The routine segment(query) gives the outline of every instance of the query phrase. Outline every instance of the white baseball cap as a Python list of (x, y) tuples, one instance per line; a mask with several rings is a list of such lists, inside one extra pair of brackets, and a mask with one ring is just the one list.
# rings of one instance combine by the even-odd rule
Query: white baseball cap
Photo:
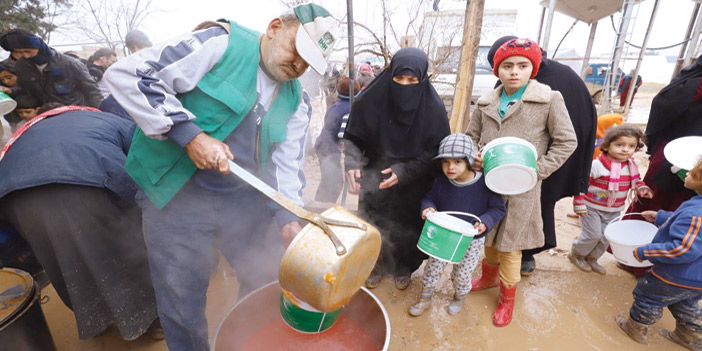
[(295, 44), (298, 54), (319, 74), (323, 76), (326, 70), (327, 60), (332, 52), (334, 47), (339, 40), (331, 32), (337, 28), (337, 22), (325, 8), (319, 5), (311, 3), (296, 6), (293, 10), (297, 18), (301, 23), (297, 31)]

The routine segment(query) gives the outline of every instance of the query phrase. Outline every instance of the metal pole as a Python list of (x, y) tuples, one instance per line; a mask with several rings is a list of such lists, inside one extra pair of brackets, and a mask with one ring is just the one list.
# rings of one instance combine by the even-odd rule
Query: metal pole
[(633, 94), (635, 89), (639, 71), (641, 66), (643, 57), (646, 49), (648, 40), (658, 11), (659, 0), (655, 0), (651, 16), (644, 39), (633, 75), (630, 81), (627, 95), (625, 99), (624, 114), (626, 114), (629, 108), (630, 103), (633, 98)]
[(687, 53), (683, 62), (682, 61), (682, 66), (684, 67), (690, 64), (690, 60), (696, 52), (699, 39), (702, 28), (702, 14), (698, 14), (697, 20), (689, 43), (688, 44)]
[[(349, 68), (349, 77), (350, 81), (349, 92), (349, 110), (351, 110), (354, 100), (355, 91), (354, 90), (355, 68), (354, 59), (354, 43), (353, 20), (353, 0), (347, 0), (348, 35), (349, 57), (348, 56)], [(344, 184), (342, 188), (341, 205), (345, 207), (346, 206), (346, 202), (348, 190), (348, 184), (345, 178), (345, 169), (343, 164), (344, 156), (343, 149), (339, 151), (342, 152), (342, 177)]]
[(545, 16), (546, 8), (544, 8), (546, 7), (542, 8), (541, 18), (540, 18), (538, 34), (537, 39), (537, 43), (540, 45), (542, 41), (541, 37), (542, 35), (542, 31), (543, 29)]
[(355, 75), (354, 52), (354, 42), (353, 19), (353, 0), (347, 0), (348, 31), (349, 55), (348, 59), (349, 65), (349, 77), (350, 81), (349, 94), (349, 103), (351, 109), (354, 101), (354, 85)]
[(582, 67), (581, 76), (583, 79), (586, 77), (590, 59), (591, 54), (598, 23), (596, 20), (595, 22), (591, 23), (591, 28), (589, 37), (584, 58)]
[(543, 45), (541, 45), (541, 46), (543, 50), (548, 52), (548, 48), (549, 40), (551, 33), (552, 26), (554, 14), (555, 14), (555, 7), (557, 0), (550, 0), (549, 8), (549, 12), (547, 22), (544, 36), (543, 41)]
[[(680, 71), (682, 69), (684, 57), (687, 47), (688, 42), (685, 42), (681, 47), (673, 72), (671, 79), (675, 77)], [(684, 39), (690, 38), (694, 25), (696, 21), (695, 20), (698, 15), (700, 11), (701, 3), (696, 3), (692, 13)]]
[(626, 36), (628, 32), (634, 4), (625, 0), (622, 10), (622, 17), (616, 38), (615, 49), (612, 61), (610, 63), (610, 70), (611, 70), (606, 79), (611, 79), (611, 82), (605, 81), (603, 98), (605, 99), (603, 105), (601, 102), (601, 109), (604, 111), (609, 111), (612, 103), (612, 91), (608, 88), (611, 86), (617, 81), (619, 65), (621, 60), (622, 50), (625, 44)]

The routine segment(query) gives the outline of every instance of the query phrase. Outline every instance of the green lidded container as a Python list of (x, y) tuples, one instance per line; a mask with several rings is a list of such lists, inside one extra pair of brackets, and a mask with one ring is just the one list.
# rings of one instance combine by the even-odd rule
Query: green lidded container
[(537, 153), (535, 147), (527, 141), (516, 137), (504, 137), (495, 139), (484, 146), (482, 150), (483, 164), (486, 184), (489, 189), (499, 194), (506, 195), (514, 195), (524, 193), (532, 189), (535, 185), (537, 181)]
[(445, 212), (436, 212), (427, 214), (427, 218), (418, 242), (417, 246), (420, 250), (428, 255), (440, 260), (450, 263), (459, 263), (465, 254), (473, 238), (478, 232), (472, 224), (459, 218), (452, 216), (452, 214), (457, 215), (471, 216), (480, 221), (478, 217), (468, 213), (447, 211)]
[(315, 309), (304, 302), (298, 299), (288, 291), (283, 290), (280, 301), (280, 312), (283, 319), (286, 324), (295, 330), (302, 333), (313, 334), (320, 333), (332, 327), (341, 313), (343, 307), (333, 312), (321, 312)]

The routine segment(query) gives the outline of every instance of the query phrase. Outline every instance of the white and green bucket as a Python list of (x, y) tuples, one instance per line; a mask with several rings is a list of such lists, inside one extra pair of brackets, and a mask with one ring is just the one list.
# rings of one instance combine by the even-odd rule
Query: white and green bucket
[(504, 137), (493, 140), (483, 147), (482, 151), (483, 163), (486, 184), (489, 189), (499, 194), (506, 195), (515, 195), (527, 192), (533, 188), (537, 181), (537, 153), (535, 147), (527, 141), (516, 137)]
[(17, 104), (17, 102), (13, 100), (10, 96), (5, 93), (1, 91), (0, 92), (0, 116), (5, 115), (11, 112), (16, 108)]
[(303, 301), (298, 299), (289, 292), (285, 291), (281, 294), (280, 307), (280, 312), (283, 319), (286, 324), (298, 332), (309, 334), (318, 334), (332, 327), (341, 313), (343, 307), (333, 312), (322, 312), (315, 309)]
[(459, 263), (465, 254), (474, 236), (478, 234), (478, 231), (473, 224), (452, 215), (460, 215), (473, 217), (480, 221), (478, 217), (468, 213), (448, 211), (436, 212), (427, 214), (427, 218), (418, 242), (417, 246), (421, 251), (434, 258), (450, 263)]

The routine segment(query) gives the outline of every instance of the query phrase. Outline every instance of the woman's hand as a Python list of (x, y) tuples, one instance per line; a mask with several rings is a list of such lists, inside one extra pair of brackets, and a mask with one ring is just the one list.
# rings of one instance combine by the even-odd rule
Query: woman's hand
[(647, 210), (648, 211), (643, 211), (641, 215), (644, 219), (654, 224), (657, 217), (657, 213), (659, 212), (655, 211)]
[(398, 179), (397, 175), (393, 172), (392, 168), (387, 168), (383, 170), (382, 169), (381, 174), (388, 175), (386, 174), (391, 174), (391, 176), (390, 177), (385, 179), (380, 183), (379, 188), (380, 190), (389, 188), (393, 186), (398, 184)]
[(487, 228), (485, 224), (481, 222), (474, 224), (474, 228), (478, 229), (478, 235), (479, 235), (485, 232)]
[(357, 180), (361, 179), (361, 170), (359, 169), (351, 169), (346, 172), (347, 181), (349, 185), (349, 193), (356, 194), (360, 193), (360, 184)]
[(426, 220), (428, 214), (436, 212), (436, 209), (432, 207), (428, 207), (423, 210), (421, 215), (423, 220)]

